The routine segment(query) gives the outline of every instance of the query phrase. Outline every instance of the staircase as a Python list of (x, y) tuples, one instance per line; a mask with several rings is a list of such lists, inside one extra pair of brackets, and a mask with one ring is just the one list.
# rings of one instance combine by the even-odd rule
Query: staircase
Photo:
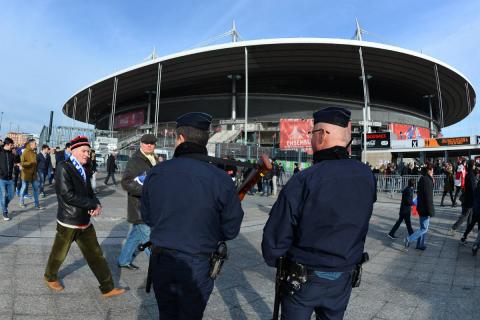
[(216, 133), (211, 137), (210, 138), (207, 145), (207, 150), (209, 155), (214, 156), (215, 156), (216, 146), (216, 144), (221, 143), (231, 143), (235, 141), (238, 137), (241, 134), (242, 130), (224, 130), (226, 131), (221, 131)]
[(121, 150), (126, 148), (134, 144), (137, 144), (140, 140), (143, 134), (134, 134), (136, 135), (129, 136), (123, 139), (118, 141), (118, 150)]

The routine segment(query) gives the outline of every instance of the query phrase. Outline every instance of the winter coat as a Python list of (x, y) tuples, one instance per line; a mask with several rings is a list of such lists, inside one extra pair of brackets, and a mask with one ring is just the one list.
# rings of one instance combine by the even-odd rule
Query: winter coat
[(2, 147), (0, 147), (0, 180), (11, 180), (13, 176), (14, 170), (14, 156), (11, 151), (7, 151)]
[(435, 213), (433, 201), (433, 178), (428, 175), (423, 175), (419, 180), (417, 186), (417, 211), (421, 217), (434, 217)]
[(454, 191), (454, 180), (453, 173), (448, 171), (444, 171), (445, 176), (444, 181), (444, 192), (447, 192)]
[(115, 173), (116, 169), (118, 168), (115, 162), (116, 157), (111, 154), (108, 158), (107, 161), (107, 173)]
[(21, 170), (21, 179), (24, 181), (31, 182), (37, 180), (37, 157), (35, 151), (31, 149), (28, 145), (24, 150), (21, 156), (21, 160), (20, 164), (22, 169)]
[[(128, 191), (128, 198), (127, 221), (134, 224), (143, 224), (140, 213), (140, 207), (141, 203), (140, 200), (142, 193), (143, 186), (134, 180), (137, 176), (145, 175), (153, 166), (147, 157), (139, 150), (137, 150), (128, 161), (122, 179), (121, 184), (124, 190)], [(156, 155), (154, 159), (158, 160)]]

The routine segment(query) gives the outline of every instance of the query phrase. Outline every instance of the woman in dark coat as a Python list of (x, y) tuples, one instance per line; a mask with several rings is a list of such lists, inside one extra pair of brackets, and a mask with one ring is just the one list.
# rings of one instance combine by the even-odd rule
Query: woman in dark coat
[(444, 182), (444, 191), (441, 200), (441, 206), (444, 206), (444, 199), (447, 194), (447, 192), (450, 196), (452, 204), (452, 208), (454, 205), (454, 196), (453, 198), (454, 185), (453, 166), (449, 163), (447, 163), (443, 173), (445, 175)]
[(407, 249), (412, 241), (418, 240), (417, 241), (416, 249), (421, 250), (426, 250), (425, 240), (429, 225), (430, 217), (434, 217), (435, 213), (433, 201), (433, 188), (434, 184), (433, 177), (433, 167), (429, 162), (425, 168), (425, 174), (419, 179), (417, 187), (417, 210), (419, 214), (420, 218), (420, 228), (410, 236), (405, 238), (405, 248)]

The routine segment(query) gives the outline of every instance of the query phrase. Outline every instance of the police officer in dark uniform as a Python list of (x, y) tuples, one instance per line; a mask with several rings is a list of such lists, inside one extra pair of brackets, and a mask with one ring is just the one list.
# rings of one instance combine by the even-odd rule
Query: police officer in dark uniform
[(376, 196), (376, 186), (373, 174), (367, 165), (349, 158), (347, 148), (351, 140), (350, 112), (344, 108), (330, 107), (313, 113), (314, 124), (311, 141), (314, 152), (314, 165), (293, 176), (282, 190), (270, 213), (270, 217), (265, 225), (262, 244), (263, 257), (268, 265), (275, 266), (279, 257), (285, 257), (288, 265), (301, 266), (305, 273), (305, 283), (297, 288), (286, 287), (281, 299), (282, 319), (308, 320), (315, 311), (317, 319), (342, 319), (349, 300), (352, 288), (352, 274), (362, 259), (366, 235)]
[(201, 319), (214, 285), (213, 279), (209, 276), (210, 259), (219, 242), (233, 239), (238, 235), (244, 213), (234, 183), (227, 173), (214, 165), (199, 159), (207, 155), (206, 145), (209, 137), (209, 130), (212, 117), (206, 113), (191, 112), (177, 118), (176, 139), (176, 147), (173, 159), (156, 165), (150, 172), (145, 181), (141, 201), (141, 213), (143, 221), (151, 228), (152, 256), (151, 261), (151, 277), (159, 311), (159, 319)]

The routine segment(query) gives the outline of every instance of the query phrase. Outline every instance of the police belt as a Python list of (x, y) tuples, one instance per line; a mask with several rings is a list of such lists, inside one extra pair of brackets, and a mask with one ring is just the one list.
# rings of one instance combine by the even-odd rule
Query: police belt
[(181, 253), (182, 254), (198, 257), (209, 259), (212, 255), (212, 253), (201, 253), (195, 254), (182, 251), (176, 249), (172, 249), (161, 247), (156, 246), (152, 245), (151, 250), (153, 255), (173, 254)]

